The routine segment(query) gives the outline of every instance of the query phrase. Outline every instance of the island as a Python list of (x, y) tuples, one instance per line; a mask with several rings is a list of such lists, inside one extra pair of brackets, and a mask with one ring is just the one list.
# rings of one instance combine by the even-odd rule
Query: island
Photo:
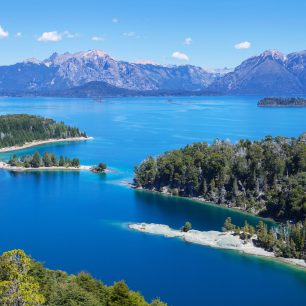
[(130, 290), (124, 281), (119, 281), (110, 286), (103, 284), (102, 281), (93, 278), (89, 273), (81, 272), (76, 275), (70, 275), (63, 271), (47, 269), (41, 263), (34, 260), (23, 251), (19, 249), (15, 249), (3, 253), (0, 257), (0, 286), (1, 290), (0, 301), (1, 305), (56, 305), (103, 306), (127, 305), (140, 306), (168, 306), (158, 298), (154, 299), (150, 303), (146, 301), (143, 295), (138, 292)]
[(293, 97), (289, 98), (275, 97), (267, 97), (260, 100), (257, 105), (260, 107), (306, 107), (306, 99), (304, 98)]
[(43, 144), (58, 142), (75, 141), (82, 141), (92, 139), (92, 137), (88, 137), (85, 132), (81, 132), (78, 128), (66, 125), (62, 122), (57, 122), (52, 119), (45, 118), (40, 116), (24, 114), (15, 114), (11, 115), (0, 115), (0, 153), (5, 152), (14, 151)]
[(105, 173), (110, 171), (104, 163), (100, 163), (98, 166), (94, 166), (80, 165), (80, 161), (79, 158), (75, 158), (63, 157), (62, 155), (58, 158), (54, 153), (44, 152), (43, 156), (41, 156), (37, 150), (34, 154), (30, 155), (16, 156), (18, 155), (14, 154), (7, 163), (0, 160), (0, 169), (4, 169), (12, 171), (17, 171), (40, 170), (84, 170), (91, 171), (97, 173)]
[(139, 165), (135, 167), (134, 188), (172, 195), (187, 197), (204, 202), (209, 202), (247, 212), (264, 217), (272, 218), (277, 221), (285, 222), (289, 221), (294, 223), (305, 220), (306, 208), (306, 132), (296, 138), (277, 137), (267, 136), (261, 141), (240, 140), (234, 144), (227, 141), (215, 140), (210, 146), (207, 142), (191, 144), (181, 149), (169, 151), (158, 157), (148, 157)]
[[(187, 242), (223, 249), (227, 249), (239, 251), (246, 254), (272, 258), (276, 260), (306, 268), (306, 255), (304, 251), (305, 232), (301, 223), (293, 228), (291, 234), (286, 237), (281, 233), (286, 233), (287, 227), (280, 230), (276, 228), (268, 230), (266, 226), (261, 220), (257, 226), (256, 229), (247, 223), (241, 228), (237, 227), (231, 223), (230, 217), (225, 222), (223, 232), (217, 231), (203, 231), (193, 230), (190, 226), (186, 227), (187, 222), (180, 230), (173, 229), (166, 225), (160, 224), (137, 223), (128, 225), (129, 228), (141, 232), (164, 236), (170, 238), (180, 238)], [(278, 234), (275, 236), (276, 231)]]

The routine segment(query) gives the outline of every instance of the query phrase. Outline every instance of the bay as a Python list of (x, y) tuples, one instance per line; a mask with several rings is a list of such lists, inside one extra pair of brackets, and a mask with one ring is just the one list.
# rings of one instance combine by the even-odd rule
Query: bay
[[(0, 188), (1, 192), (0, 209), (0, 251), (16, 248), (21, 248), (51, 269), (61, 269), (71, 273), (87, 271), (109, 284), (116, 280), (125, 279), (132, 289), (141, 291), (148, 300), (158, 295), (170, 305), (275, 305), (306, 305), (306, 273), (296, 268), (252, 256), (185, 243), (179, 240), (153, 236), (128, 230), (126, 224), (130, 222), (150, 222), (167, 224), (178, 229), (186, 220), (191, 221), (194, 228), (202, 230), (220, 230), (227, 216), (231, 216), (235, 223), (242, 224), (246, 220), (254, 225), (258, 222), (258, 218), (210, 205), (206, 205), (185, 199), (131, 190), (121, 182), (133, 178), (133, 167), (149, 155), (158, 155), (167, 150), (181, 147), (195, 141), (207, 141), (211, 143), (215, 138), (227, 139), (235, 143), (239, 138), (257, 139), (270, 135), (297, 136), (306, 130), (306, 108), (258, 108), (256, 104), (260, 97), (180, 97), (171, 99), (153, 97), (149, 98), (132, 98), (106, 99), (101, 103), (88, 99), (30, 98), (0, 98), (0, 114), (13, 113), (26, 113), (46, 116), (79, 127), (95, 139), (86, 142), (45, 145), (20, 151), (16, 154), (48, 151), (72, 157), (79, 157), (82, 164), (90, 165), (104, 162), (115, 171), (111, 174), (101, 175), (85, 172), (46, 172), (12, 173), (0, 170)], [(8, 159), (12, 153), (0, 154), (0, 159)]]

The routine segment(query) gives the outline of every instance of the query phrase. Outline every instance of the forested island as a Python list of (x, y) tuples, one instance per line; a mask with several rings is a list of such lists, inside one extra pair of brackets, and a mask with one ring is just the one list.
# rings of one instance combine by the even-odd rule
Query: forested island
[(100, 163), (96, 166), (88, 166), (80, 165), (80, 160), (76, 156), (75, 158), (63, 157), (62, 155), (58, 158), (54, 153), (44, 152), (42, 156), (37, 151), (32, 154), (18, 156), (15, 154), (11, 157), (7, 163), (0, 161), (0, 169), (5, 169), (11, 171), (25, 171), (33, 169), (40, 170), (87, 170), (96, 173), (105, 173), (110, 171), (105, 163)]
[(66, 125), (62, 122), (57, 122), (52, 119), (50, 119), (39, 116), (24, 114), (16, 114), (12, 115), (0, 115), (0, 152), (2, 152), (18, 148), (27, 147), (43, 143), (61, 141), (84, 140), (88, 138), (85, 132), (81, 132), (78, 128)]
[(15, 155), (12, 156), (8, 162), (8, 164), (12, 167), (36, 168), (43, 167), (63, 167), (70, 168), (68, 167), (79, 168), (80, 166), (80, 162), (79, 158), (75, 158), (71, 159), (72, 158), (60, 156), (58, 160), (57, 156), (54, 153), (44, 152), (42, 158), (37, 150), (34, 154), (30, 155), (26, 155), (19, 157)]
[(306, 107), (306, 99), (302, 98), (297, 98), (293, 97), (291, 98), (271, 97), (266, 97), (268, 98), (264, 98), (258, 102), (258, 106), (261, 107)]
[(147, 190), (194, 198), (206, 202), (211, 202), (265, 217), (269, 217), (279, 221), (285, 221), (289, 220), (294, 223), (305, 220), (306, 212), (306, 133), (296, 138), (276, 137), (268, 136), (259, 141), (241, 140), (235, 144), (224, 141), (217, 140), (211, 145), (205, 142), (191, 144), (182, 149), (170, 151), (156, 158), (149, 157), (135, 168), (134, 188), (142, 188)]
[(35, 261), (28, 256), (21, 250), (14, 250), (3, 253), (0, 257), (0, 305), (20, 305), (72, 306), (117, 306), (121, 305), (138, 306), (167, 306), (157, 298), (150, 303), (146, 302), (143, 296), (139, 293), (130, 290), (124, 281), (120, 281), (111, 286), (106, 286), (100, 281), (93, 278), (90, 274), (83, 272), (76, 275), (71, 275), (59, 270), (51, 270), (46, 268), (40, 263)]

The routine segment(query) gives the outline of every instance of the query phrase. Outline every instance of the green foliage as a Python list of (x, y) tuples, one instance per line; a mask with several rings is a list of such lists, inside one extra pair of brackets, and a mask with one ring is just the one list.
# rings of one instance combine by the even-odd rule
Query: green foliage
[(44, 303), (45, 299), (43, 295), (39, 292), (39, 284), (33, 277), (28, 274), (32, 266), (32, 262), (28, 256), (21, 250), (13, 250), (8, 252), (3, 253), (0, 259), (0, 299), (1, 305), (6, 306), (13, 306), (18, 305), (31, 306), (40, 305)]
[(77, 275), (68, 275), (64, 272), (60, 271), (46, 269), (39, 263), (32, 260), (21, 250), (15, 250), (3, 253), (0, 257), (0, 304), (4, 306), (36, 306), (40, 305), (53, 306), (122, 306), (147, 306), (151, 305), (156, 306), (167, 306), (158, 299), (152, 301), (152, 304), (147, 303), (141, 294), (130, 290), (126, 284), (122, 281), (116, 283), (112, 286), (107, 286), (87, 273), (82, 272)]
[(263, 221), (259, 221), (259, 222), (255, 228), (246, 222), (244, 226), (240, 228), (230, 223), (230, 218), (227, 218), (225, 222), (226, 224), (235, 227), (234, 234), (236, 235), (240, 235), (240, 238), (246, 241), (252, 238), (257, 246), (263, 248), (268, 251), (274, 252), (276, 256), (291, 258), (295, 258), (302, 259), (306, 260), (306, 245), (305, 241), (306, 237), (306, 221), (302, 222), (300, 221), (295, 224), (287, 223), (285, 226), (284, 224), (268, 229), (267, 225)]
[(232, 220), (231, 217), (229, 217), (227, 218), (226, 219), (224, 223), (223, 228), (225, 231), (234, 231), (235, 229), (235, 225), (232, 224)]
[(42, 140), (55, 139), (62, 139), (77, 137), (86, 137), (86, 134), (82, 132), (77, 128), (68, 126), (61, 122), (57, 122), (53, 120), (38, 116), (33, 115), (21, 114), (14, 115), (0, 115), (0, 148), (7, 147), (24, 145), (25, 143), (30, 142)]
[(103, 163), (99, 163), (97, 166), (93, 167), (93, 171), (99, 173), (104, 173), (107, 167), (107, 165)]
[(17, 166), (29, 168), (30, 167), (34, 168), (43, 167), (55, 167), (59, 166), (64, 167), (72, 167), (79, 168), (80, 166), (80, 162), (78, 158), (73, 158), (72, 160), (66, 157), (65, 160), (62, 155), (58, 161), (57, 158), (55, 154), (53, 153), (45, 152), (42, 158), (37, 151), (32, 155), (27, 155), (19, 157), (15, 155), (12, 156), (9, 161), (9, 165), (13, 166)]
[(156, 158), (149, 157), (139, 165), (135, 167), (135, 175), (134, 182), (136, 186), (151, 190), (161, 191), (165, 189), (169, 191), (175, 190), (178, 195), (183, 196), (201, 197), (208, 201), (241, 209), (256, 214), (280, 220), (293, 220), (294, 222), (305, 219), (306, 215), (306, 133), (297, 138), (274, 137), (268, 136), (260, 141), (241, 140), (236, 144), (231, 144), (225, 141), (216, 140), (210, 147), (207, 143), (195, 143), (178, 150), (168, 152)]
[(192, 224), (191, 223), (187, 221), (181, 229), (182, 232), (187, 232), (192, 229)]

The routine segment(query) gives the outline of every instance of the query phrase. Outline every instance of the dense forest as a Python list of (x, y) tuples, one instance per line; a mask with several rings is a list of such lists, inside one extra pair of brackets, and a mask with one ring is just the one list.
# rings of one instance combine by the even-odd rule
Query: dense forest
[(37, 306), (41, 305), (52, 306), (150, 306), (167, 306), (158, 299), (153, 300), (150, 304), (146, 302), (143, 296), (139, 293), (129, 290), (125, 282), (121, 281), (115, 283), (111, 286), (107, 286), (87, 273), (82, 272), (77, 275), (69, 275), (62, 271), (56, 270), (51, 270), (44, 268), (42, 264), (33, 260), (21, 250), (14, 250), (3, 253), (0, 257), (0, 304), (4, 306)]
[(302, 98), (290, 98), (272, 97), (266, 97), (268, 98), (264, 98), (258, 102), (258, 106), (263, 107), (306, 107), (306, 99)]
[(232, 224), (230, 216), (225, 221), (223, 230), (232, 232), (235, 235), (239, 235), (241, 239), (247, 241), (251, 239), (257, 246), (274, 253), (276, 257), (295, 258), (306, 260), (306, 221), (302, 222), (300, 221), (295, 224), (291, 224), (289, 223), (276, 226), (268, 229), (266, 224), (262, 220), (257, 224), (256, 228), (246, 222), (242, 228)]
[(76, 137), (86, 137), (86, 134), (82, 132), (77, 128), (65, 125), (63, 122), (57, 122), (52, 119), (42, 117), (33, 115), (21, 114), (14, 115), (0, 115), (0, 148), (7, 147), (15, 146), (19, 146), (29, 142), (40, 140), (57, 139)]
[(80, 167), (80, 162), (78, 158), (75, 158), (71, 159), (67, 157), (60, 156), (59, 160), (56, 155), (54, 153), (44, 152), (43, 156), (40, 156), (39, 152), (37, 150), (34, 154), (30, 155), (26, 155), (19, 157), (18, 157), (14, 154), (10, 159), (8, 163), (11, 166), (24, 167), (28, 168), (49, 167), (76, 167), (76, 168)]
[(168, 152), (156, 158), (149, 157), (139, 165), (135, 167), (135, 174), (134, 183), (136, 187), (190, 197), (198, 197), (203, 200), (225, 205), (229, 207), (234, 207), (242, 210), (283, 221), (288, 220), (295, 222), (305, 220), (306, 212), (306, 133), (296, 138), (274, 137), (268, 136), (259, 141), (241, 140), (235, 144), (224, 141), (216, 140), (211, 146), (206, 143), (195, 143), (184, 148)]

